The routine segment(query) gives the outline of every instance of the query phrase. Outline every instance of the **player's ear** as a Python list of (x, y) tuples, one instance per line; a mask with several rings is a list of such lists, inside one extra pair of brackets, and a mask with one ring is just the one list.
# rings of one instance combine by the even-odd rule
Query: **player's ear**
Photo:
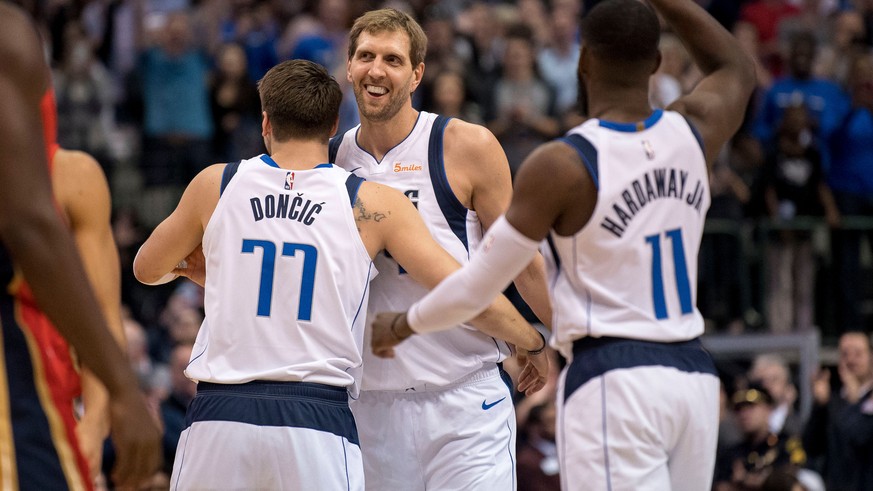
[(271, 124), (267, 115), (266, 111), (262, 111), (262, 137), (266, 138), (270, 135), (271, 131)]
[(339, 128), (339, 117), (338, 115), (332, 127), (330, 134), (331, 136), (336, 135), (337, 132)]
[(425, 70), (425, 66), (424, 62), (420, 62), (418, 66), (413, 69), (414, 80), (411, 87), (411, 92), (414, 92), (420, 84), (422, 80), (424, 71)]

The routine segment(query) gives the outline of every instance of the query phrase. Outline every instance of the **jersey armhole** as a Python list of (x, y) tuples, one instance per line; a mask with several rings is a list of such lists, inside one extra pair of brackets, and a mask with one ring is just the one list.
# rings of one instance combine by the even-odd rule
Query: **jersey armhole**
[(697, 141), (700, 148), (705, 157), (706, 153), (702, 136), (695, 126), (687, 116), (683, 115), (683, 117), (688, 125), (692, 133)]
[(220, 187), (220, 197), (233, 177), (237, 172), (241, 161), (237, 161), (235, 162), (226, 164), (226, 166), (223, 172)]
[(578, 134), (573, 134), (557, 139), (574, 148), (582, 161), (584, 166), (589, 173), (597, 190), (599, 191), (599, 182), (598, 159), (597, 151), (588, 139)]
[(354, 207), (355, 202), (357, 198), (357, 195), (361, 185), (366, 179), (360, 177), (353, 174), (350, 174), (345, 182), (346, 189), (347, 189), (351, 206)]
[(336, 159), (338, 152), (340, 146), (343, 140), (344, 134), (342, 133), (329, 140), (329, 155), (328, 162), (334, 164), (336, 163)]

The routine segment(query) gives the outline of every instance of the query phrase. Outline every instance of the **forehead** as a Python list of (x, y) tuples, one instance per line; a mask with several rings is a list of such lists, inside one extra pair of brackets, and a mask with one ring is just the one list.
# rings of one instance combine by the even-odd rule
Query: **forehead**
[(839, 345), (839, 349), (846, 349), (859, 350), (864, 349), (866, 344), (866, 340), (862, 336), (864, 335), (846, 335), (840, 340)]
[(410, 48), (410, 40), (406, 33), (398, 30), (393, 31), (367, 32), (362, 32), (358, 39), (356, 53), (364, 51), (384, 55), (393, 55), (408, 59)]

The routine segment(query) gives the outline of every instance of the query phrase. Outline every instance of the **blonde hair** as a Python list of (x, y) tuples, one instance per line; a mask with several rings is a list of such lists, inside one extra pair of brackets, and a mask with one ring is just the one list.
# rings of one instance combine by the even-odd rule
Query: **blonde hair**
[(408, 14), (392, 8), (368, 11), (356, 19), (350, 31), (349, 37), (348, 57), (350, 61), (356, 52), (360, 35), (365, 32), (371, 34), (385, 32), (393, 32), (400, 31), (406, 33), (410, 42), (410, 51), (409, 56), (413, 69), (424, 61), (427, 48), (427, 38), (422, 28), (415, 19)]

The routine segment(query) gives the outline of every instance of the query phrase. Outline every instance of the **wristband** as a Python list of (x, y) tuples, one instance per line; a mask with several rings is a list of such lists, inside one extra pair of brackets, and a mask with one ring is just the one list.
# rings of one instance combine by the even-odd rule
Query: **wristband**
[(545, 338), (543, 334), (538, 330), (536, 330), (537, 334), (541, 337), (542, 341), (542, 347), (536, 350), (532, 350), (527, 352), (528, 355), (538, 355), (543, 352), (547, 345), (546, 339)]

